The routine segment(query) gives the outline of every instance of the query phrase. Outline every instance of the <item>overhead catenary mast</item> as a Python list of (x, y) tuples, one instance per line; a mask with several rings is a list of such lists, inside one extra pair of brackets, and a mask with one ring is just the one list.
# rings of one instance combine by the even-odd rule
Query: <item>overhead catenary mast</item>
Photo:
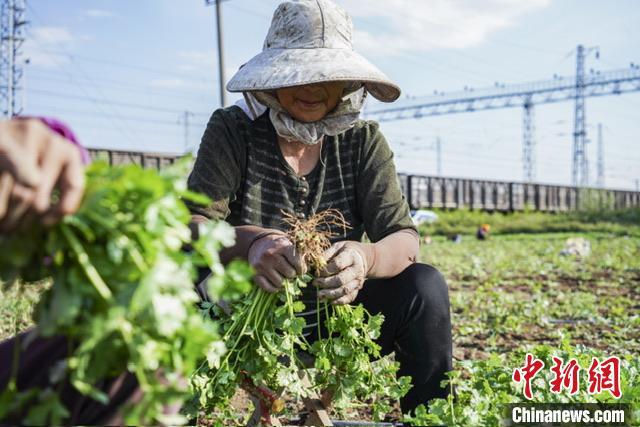
[(438, 176), (442, 176), (442, 159), (441, 142), (441, 138), (438, 136), (436, 139), (436, 143), (437, 163), (437, 174)]
[(534, 105), (531, 101), (531, 97), (530, 95), (525, 98), (523, 105), (524, 109), (523, 122), (523, 169), (524, 171), (523, 175), (524, 182), (535, 182), (535, 148), (534, 131), (535, 127), (534, 116)]
[(582, 45), (578, 45), (577, 49), (575, 91), (574, 97), (575, 101), (574, 116), (574, 130), (572, 176), (572, 184), (575, 186), (586, 186), (589, 184), (587, 151), (586, 146), (588, 142), (586, 131), (585, 96), (585, 73), (584, 66), (585, 58), (590, 52), (595, 51), (597, 59), (599, 55), (597, 47), (586, 48)]
[(24, 91), (23, 83), (24, 73), (22, 53), (22, 48), (25, 38), (25, 28), (27, 23), (25, 17), (25, 0), (0, 0), (0, 97), (1, 105), (0, 110), (3, 117), (12, 117), (22, 112)]
[(598, 125), (598, 140), (597, 171), (597, 186), (604, 189), (605, 183), (605, 178), (604, 155), (603, 139), (602, 130), (602, 125), (600, 122)]
[(533, 105), (570, 101), (574, 101), (574, 140), (572, 154), (573, 163), (571, 173), (572, 183), (577, 186), (588, 185), (588, 163), (586, 148), (588, 142), (586, 130), (585, 98), (607, 96), (640, 91), (640, 67), (631, 64), (631, 68), (593, 73), (585, 76), (585, 59), (591, 52), (595, 52), (595, 58), (599, 57), (598, 47), (585, 47), (581, 45), (577, 47), (576, 76), (566, 77), (555, 76), (552, 80), (538, 81), (507, 86), (497, 84), (493, 87), (481, 88), (477, 90), (466, 88), (464, 92), (446, 94), (438, 93), (407, 105), (396, 106), (367, 111), (367, 116), (376, 118), (378, 122), (417, 119), (425, 117), (517, 107), (524, 107), (523, 132), (523, 174), (525, 181), (535, 180), (535, 150), (533, 112)]
[(190, 111), (185, 110), (182, 116), (178, 119), (178, 123), (181, 123), (184, 127), (184, 140), (183, 149), (185, 154), (189, 152), (192, 148), (190, 141), (190, 136), (189, 129), (191, 125), (190, 122), (190, 118), (194, 117), (194, 113)]

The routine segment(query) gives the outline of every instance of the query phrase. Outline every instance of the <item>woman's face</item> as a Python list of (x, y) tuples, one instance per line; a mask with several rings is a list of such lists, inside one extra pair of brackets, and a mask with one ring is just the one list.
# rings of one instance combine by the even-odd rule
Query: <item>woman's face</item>
[(345, 86), (345, 82), (329, 82), (277, 89), (276, 93), (278, 100), (283, 108), (296, 120), (303, 122), (312, 122), (320, 120), (336, 107), (340, 100)]

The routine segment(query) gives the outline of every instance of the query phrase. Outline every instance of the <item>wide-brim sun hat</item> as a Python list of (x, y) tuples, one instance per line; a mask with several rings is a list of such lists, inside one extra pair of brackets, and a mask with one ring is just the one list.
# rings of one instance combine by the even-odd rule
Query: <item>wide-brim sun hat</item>
[(347, 12), (330, 0), (290, 0), (280, 4), (274, 13), (270, 28), (263, 46), (263, 51), (244, 64), (227, 84), (227, 91), (237, 92), (265, 91), (288, 87), (335, 81), (360, 82), (372, 96), (383, 102), (394, 102), (400, 95), (400, 88), (375, 66), (361, 55), (353, 50), (352, 43), (353, 24)]

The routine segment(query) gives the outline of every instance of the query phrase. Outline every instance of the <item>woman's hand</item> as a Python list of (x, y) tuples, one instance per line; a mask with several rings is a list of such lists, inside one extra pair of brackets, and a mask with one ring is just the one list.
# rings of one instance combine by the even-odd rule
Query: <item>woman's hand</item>
[(362, 243), (351, 241), (341, 241), (331, 246), (325, 253), (325, 257), (328, 261), (327, 265), (319, 272), (320, 277), (315, 279), (313, 283), (321, 289), (318, 293), (319, 298), (331, 300), (333, 304), (347, 304), (353, 302), (363, 285), (369, 270), (367, 263), (367, 258)]
[[(50, 225), (58, 221), (63, 215), (73, 213), (78, 207), (82, 197), (84, 186), (84, 178), (81, 154), (77, 147), (52, 131), (37, 119), (15, 119), (0, 122), (0, 233), (13, 231), (17, 226), (33, 217), (39, 217), (45, 225)], [(53, 206), (51, 196), (55, 187), (60, 190), (60, 199)]]
[(287, 236), (282, 233), (274, 232), (274, 234), (269, 234), (253, 242), (249, 248), (248, 253), (248, 263), (257, 271), (253, 281), (264, 290), (271, 293), (279, 291), (282, 287), (282, 283), (285, 278), (292, 278), (306, 273), (307, 268), (301, 256)]

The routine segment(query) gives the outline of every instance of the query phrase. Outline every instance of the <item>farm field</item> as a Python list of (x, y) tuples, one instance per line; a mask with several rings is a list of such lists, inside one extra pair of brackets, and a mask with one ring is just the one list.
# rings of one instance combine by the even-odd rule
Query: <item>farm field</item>
[[(579, 393), (570, 397), (568, 391), (555, 395), (549, 392), (550, 372), (534, 380), (534, 402), (582, 402), (613, 401), (608, 393), (596, 396), (587, 394), (587, 371), (592, 356), (603, 358), (616, 356), (625, 361), (621, 370), (623, 393), (620, 402), (633, 402), (636, 412), (640, 406), (640, 238), (597, 232), (593, 233), (557, 233), (517, 234), (494, 236), (486, 241), (478, 241), (472, 236), (466, 236), (459, 245), (437, 236), (432, 245), (422, 247), (423, 260), (438, 267), (448, 279), (452, 309), (452, 321), (454, 332), (454, 384), (459, 398), (454, 402), (440, 401), (433, 410), (441, 414), (439, 421), (460, 425), (497, 425), (501, 417), (502, 404), (526, 401), (521, 388), (517, 389), (511, 379), (512, 370), (523, 366), (527, 350), (545, 361), (545, 370), (552, 365), (551, 356), (556, 355), (566, 362), (575, 357), (583, 369)], [(585, 257), (560, 255), (568, 238), (581, 237), (589, 241), (592, 253)]]
[[(451, 242), (445, 236), (435, 236), (431, 244), (422, 246), (422, 261), (436, 266), (445, 276), (449, 284), (454, 334), (454, 368), (453, 381), (459, 399), (454, 402), (438, 401), (433, 409), (439, 420), (457, 425), (494, 425), (501, 416), (498, 409), (503, 403), (524, 401), (522, 390), (515, 387), (511, 379), (512, 370), (524, 364), (524, 355), (528, 350), (540, 358), (549, 357), (545, 367), (551, 366), (550, 355), (559, 355), (566, 360), (575, 356), (586, 371), (592, 356), (601, 357), (618, 356), (622, 361), (622, 402), (634, 402), (637, 411), (640, 406), (640, 236), (608, 232), (588, 232), (507, 234), (495, 235), (485, 241), (478, 241), (472, 235), (464, 234), (460, 243)], [(5, 338), (30, 325), (30, 310), (37, 299), (37, 291), (32, 288), (31, 293), (19, 295), (13, 291), (0, 295), (0, 338)], [(534, 382), (534, 401), (547, 402), (573, 401), (577, 402), (606, 401), (612, 400), (607, 392), (599, 396), (590, 396), (586, 390), (586, 372), (578, 394), (570, 398), (567, 392), (551, 396), (543, 377)], [(559, 255), (569, 237), (581, 237), (589, 241), (592, 253), (585, 257)], [(365, 409), (346, 416), (351, 419), (371, 419)], [(400, 421), (401, 415), (396, 411), (387, 421)], [(434, 419), (422, 414), (424, 422)]]
[(573, 343), (618, 353), (640, 354), (640, 237), (616, 237), (606, 234), (579, 234), (591, 243), (591, 254), (584, 258), (560, 254), (568, 237), (573, 237), (578, 235), (558, 233), (498, 236), (486, 241), (478, 241), (470, 237), (459, 244), (437, 239), (435, 244), (423, 247), (423, 259), (442, 270), (449, 282), (455, 340), (455, 358), (461, 360), (484, 358), (491, 352), (506, 352), (531, 344), (558, 344), (560, 338), (565, 337)]

